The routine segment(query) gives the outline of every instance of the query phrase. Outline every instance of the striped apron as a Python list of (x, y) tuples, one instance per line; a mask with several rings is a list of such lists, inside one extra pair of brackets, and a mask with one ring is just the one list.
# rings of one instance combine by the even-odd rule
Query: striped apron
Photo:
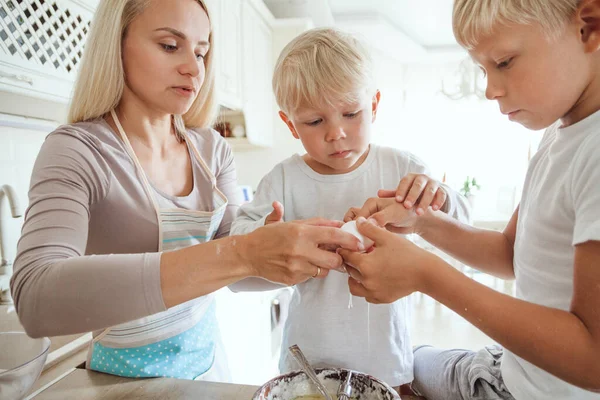
[[(221, 381), (226, 381), (229, 376), (226, 359), (222, 347), (216, 318), (214, 294), (209, 294), (171, 308), (163, 312), (108, 328), (94, 338), (90, 346), (87, 363), (89, 369), (116, 375), (135, 378), (154, 377), (167, 377)], [(213, 200), (213, 209), (209, 211), (198, 211), (176, 208), (171, 209), (159, 208), (151, 186), (136, 156), (115, 112), (110, 111), (129, 155), (134, 162), (146, 192), (153, 204), (158, 220), (160, 252), (170, 251), (210, 241), (216, 233), (222, 220), (227, 204), (227, 197), (216, 187), (216, 179), (191, 141), (184, 135), (186, 141), (194, 156), (201, 166), (206, 178), (212, 182)]]

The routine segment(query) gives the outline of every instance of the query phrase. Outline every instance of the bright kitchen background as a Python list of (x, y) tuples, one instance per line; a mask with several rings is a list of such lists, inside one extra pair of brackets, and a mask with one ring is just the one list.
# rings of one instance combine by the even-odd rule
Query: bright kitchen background
[[(267, 0), (273, 10), (284, 15), (312, 15), (318, 26), (332, 24), (355, 33), (371, 44), (377, 68), (376, 78), (382, 95), (373, 141), (380, 144), (409, 150), (424, 160), (430, 167), (434, 176), (440, 180), (446, 175), (447, 183), (459, 190), (467, 176), (475, 176), (482, 187), (477, 195), (474, 220), (503, 221), (510, 217), (518, 201), (529, 156), (535, 151), (542, 133), (529, 131), (500, 114), (497, 104), (483, 98), (485, 82), (478, 69), (469, 61), (468, 56), (457, 44), (452, 33), (451, 20), (452, 0), (415, 1), (411, 0), (343, 0), (311, 1)], [(281, 121), (275, 120), (275, 148), (238, 155), (238, 164), (245, 165), (252, 163), (254, 168), (238, 170), (240, 182), (255, 187), (259, 180), (275, 163), (302, 149), (286, 130)], [(466, 97), (454, 100), (442, 93), (444, 89), (449, 94)], [(479, 97), (473, 94), (476, 84)]]
[[(528, 131), (500, 115), (497, 104), (481, 99), (485, 83), (453, 38), (451, 27), (451, 0), (369, 0), (208, 0), (221, 42), (218, 87), (223, 107), (222, 120), (245, 128), (245, 137), (228, 139), (234, 149), (240, 184), (255, 189), (261, 177), (276, 163), (303, 149), (278, 118), (270, 87), (272, 67), (281, 49), (297, 34), (313, 26), (334, 25), (360, 35), (372, 46), (377, 68), (377, 79), (382, 96), (373, 142), (412, 151), (428, 163), (435, 178), (444, 179), (458, 191), (467, 176), (476, 177), (481, 186), (474, 203), (474, 223), (495, 228), (502, 227), (518, 203), (528, 160), (537, 147), (542, 134)], [(34, 161), (46, 134), (65, 120), (66, 109), (85, 37), (97, 0), (1, 0), (0, 5), (0, 185), (9, 184), (15, 188), (22, 209), (26, 209), (29, 180)], [(289, 295), (287, 291), (234, 295), (223, 289), (219, 294), (221, 323), (235, 382), (259, 384), (275, 375), (279, 340)], [(475, 348), (489, 342), (487, 338), (453, 313), (423, 296), (415, 296), (415, 342)], [(13, 260), (22, 218), (12, 219), (8, 210), (0, 204), (5, 259)], [(509, 293), (512, 287), (467, 271), (483, 282)], [(0, 282), (0, 289), (6, 289), (6, 275)]]

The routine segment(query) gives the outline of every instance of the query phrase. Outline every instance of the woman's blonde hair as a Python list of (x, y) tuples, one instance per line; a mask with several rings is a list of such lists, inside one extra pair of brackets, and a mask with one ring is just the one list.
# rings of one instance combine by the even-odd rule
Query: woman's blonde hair
[[(95, 119), (104, 115), (119, 104), (125, 85), (125, 75), (122, 60), (122, 40), (131, 22), (146, 9), (151, 0), (102, 0), (95, 13), (85, 47), (84, 53), (78, 74), (68, 116), (69, 123), (73, 123)], [(216, 116), (217, 106), (215, 94), (214, 30), (211, 23), (211, 31), (209, 39), (210, 47), (204, 61), (206, 73), (203, 84), (195, 100), (186, 114), (174, 116), (174, 124), (177, 131), (181, 132), (188, 128), (210, 126)], [(206, 11), (210, 21), (210, 16), (204, 0), (195, 0)]]
[(489, 35), (496, 24), (526, 24), (537, 23), (541, 25), (550, 39), (554, 38), (562, 32), (567, 21), (574, 15), (581, 0), (455, 0), (453, 10), (453, 26), (454, 34), (460, 45), (470, 50), (475, 47), (482, 36)]
[(303, 33), (290, 42), (283, 50), (279, 57), (275, 67), (272, 83), (277, 103), (282, 111), (286, 113), (292, 113), (300, 107), (305, 106), (319, 108), (325, 105), (334, 105), (338, 102), (344, 102), (349, 103), (357, 101), (361, 90), (375, 90), (372, 60), (368, 50), (361, 41), (349, 34), (332, 28), (316, 28)]

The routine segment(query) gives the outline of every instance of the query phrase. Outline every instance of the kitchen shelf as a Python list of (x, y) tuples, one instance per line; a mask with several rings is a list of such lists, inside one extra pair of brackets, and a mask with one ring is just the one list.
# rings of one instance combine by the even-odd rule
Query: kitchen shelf
[(247, 137), (240, 138), (236, 138), (230, 137), (225, 139), (229, 144), (234, 152), (239, 152), (250, 151), (268, 148), (268, 146), (261, 146), (251, 143)]

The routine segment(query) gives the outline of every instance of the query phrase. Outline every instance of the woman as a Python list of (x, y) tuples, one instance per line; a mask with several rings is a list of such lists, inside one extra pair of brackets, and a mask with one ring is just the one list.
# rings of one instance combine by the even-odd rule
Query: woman
[(257, 276), (276, 282), (292, 285), (312, 277), (326, 277), (329, 268), (340, 268), (342, 261), (340, 255), (317, 248), (328, 243), (357, 250), (358, 240), (338, 229), (340, 223), (318, 219), (307, 223), (288, 222), (266, 227), (246, 236), (226, 237), (239, 203), (234, 163), (230, 148), (218, 134), (208, 128), (214, 114), (214, 51), (210, 20), (203, 0), (105, 0), (100, 3), (92, 26), (70, 110), (69, 123), (50, 134), (41, 149), (33, 171), (27, 211), (11, 286), (20, 320), (30, 336), (39, 337), (95, 331), (87, 361), (87, 368), (128, 377), (170, 376), (179, 378), (220, 380), (228, 378), (224, 358), (221, 353), (212, 292), (246, 277)]

